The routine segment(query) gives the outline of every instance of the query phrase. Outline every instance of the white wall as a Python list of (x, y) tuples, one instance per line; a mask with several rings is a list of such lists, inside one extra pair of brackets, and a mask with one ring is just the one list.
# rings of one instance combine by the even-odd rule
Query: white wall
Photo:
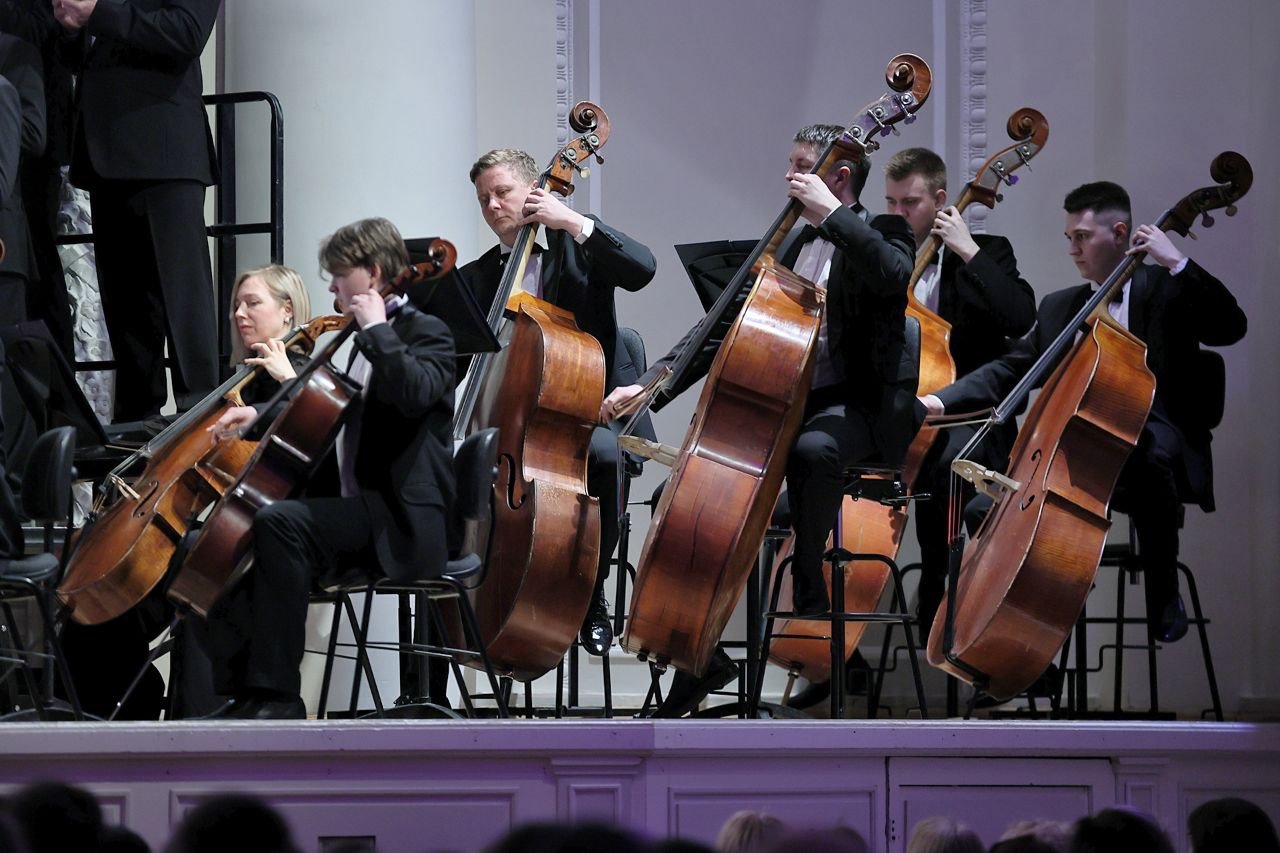
[[(1190, 190), (1208, 183), (1207, 163), (1230, 147), (1250, 157), (1258, 177), (1234, 220), (1224, 217), (1187, 250), (1231, 287), (1254, 322), (1248, 339), (1227, 351), (1228, 411), (1215, 443), (1219, 513), (1189, 511), (1183, 551), (1200, 579), (1227, 707), (1280, 711), (1280, 672), (1273, 666), (1280, 582), (1275, 571), (1280, 470), (1269, 428), (1280, 406), (1273, 372), (1280, 342), (1271, 322), (1280, 300), (1268, 281), (1280, 258), (1264, 213), (1277, 209), (1277, 184), (1263, 156), (1280, 125), (1277, 100), (1268, 89), (1280, 69), (1271, 41), (1280, 27), (1280, 7), (1269, 0), (1234, 0), (1173, 10), (1161, 0), (989, 1), (985, 4), (985, 102), (989, 150), (1003, 147), (1005, 117), (1025, 104), (1045, 112), (1052, 130), (1044, 151), (986, 223), (1012, 240), (1023, 271), (1041, 296), (1076, 280), (1063, 248), (1061, 198), (1073, 185), (1105, 177), (1127, 185), (1139, 219), (1149, 220)], [(663, 353), (697, 319), (700, 309), (671, 247), (678, 242), (759, 236), (784, 202), (781, 179), (791, 132), (810, 121), (845, 121), (884, 89), (883, 66), (896, 51), (915, 51), (933, 62), (938, 82), (920, 120), (878, 152), (864, 200), (879, 209), (879, 165), (902, 146), (926, 145), (940, 149), (953, 169), (952, 192), (965, 169), (959, 158), (960, 20), (971, 4), (929, 0), (882, 3), (649, 0), (577, 0), (571, 4), (577, 50), (572, 64), (574, 99), (596, 93), (614, 123), (603, 165), (585, 183), (602, 218), (648, 244), (658, 257), (659, 273), (648, 289), (618, 296), (619, 319), (643, 332), (652, 358)], [(555, 147), (555, 0), (524, 3), (381, 0), (356, 5), (329, 0), (227, 0), (226, 89), (266, 88), (280, 96), (286, 115), (286, 255), (313, 283), (317, 240), (342, 223), (374, 213), (391, 217), (408, 234), (442, 234), (457, 243), (463, 261), (492, 245), (464, 175), (477, 153), (497, 145), (520, 145), (543, 159)], [(1188, 712), (1207, 704), (1191, 639), (1162, 652), (1164, 701)], [(678, 443), (696, 397), (691, 391), (656, 417), (661, 439)], [(640, 667), (614, 681), (624, 692), (642, 686)], [(652, 470), (636, 490), (646, 494), (660, 475)]]

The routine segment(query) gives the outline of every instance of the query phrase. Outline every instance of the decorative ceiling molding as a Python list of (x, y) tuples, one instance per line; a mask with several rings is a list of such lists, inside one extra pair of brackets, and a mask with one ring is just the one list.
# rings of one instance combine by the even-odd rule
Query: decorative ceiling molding
[[(960, 161), (964, 167), (964, 182), (971, 180), (988, 157), (987, 150), (987, 0), (962, 0), (960, 14), (960, 89), (959, 93), (961, 121), (960, 134)], [(971, 205), (968, 210), (970, 230), (984, 233), (988, 208), (982, 205)]]

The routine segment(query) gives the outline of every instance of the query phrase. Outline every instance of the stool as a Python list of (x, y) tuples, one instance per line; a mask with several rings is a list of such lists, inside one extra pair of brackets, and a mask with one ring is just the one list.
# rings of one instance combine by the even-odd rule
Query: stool
[[(752, 690), (753, 702), (758, 704), (763, 685), (763, 673), (771, 641), (783, 638), (807, 638), (808, 635), (777, 634), (773, 629), (776, 618), (810, 621), (825, 621), (831, 624), (830, 637), (831, 666), (830, 715), (832, 719), (842, 719), (844, 714), (845, 623), (884, 623), (887, 628), (881, 651), (880, 664), (874, 685), (868, 691), (868, 718), (874, 718), (878, 710), (885, 668), (887, 664), (893, 625), (901, 625), (904, 630), (921, 717), (927, 718), (927, 707), (913, 629), (916, 621), (909, 612), (902, 582), (902, 573), (894, 559), (884, 554), (852, 553), (844, 548), (842, 529), (843, 504), (833, 534), (833, 546), (823, 556), (823, 561), (831, 564), (831, 593), (832, 611), (828, 614), (801, 616), (777, 609), (783, 575), (791, 560), (787, 558), (774, 577), (756, 678)], [(888, 611), (845, 611), (845, 565), (854, 561), (880, 562), (886, 566), (894, 586)], [(898, 467), (859, 466), (846, 470), (845, 495), (854, 499), (872, 499), (888, 506), (898, 506), (915, 499), (925, 499), (927, 495), (908, 495)]]
[[(1150, 638), (1148, 617), (1129, 617), (1125, 615), (1126, 587), (1137, 584), (1141, 575), (1138, 542), (1132, 522), (1130, 522), (1128, 541), (1105, 546), (1099, 566), (1118, 569), (1114, 616), (1087, 616), (1087, 603), (1077, 621), (1075, 633), (1076, 665), (1065, 682), (1067, 691), (1067, 705), (1074, 717), (1099, 716), (1110, 719), (1129, 717), (1152, 719), (1172, 718), (1172, 713), (1160, 711), (1159, 703), (1157, 654), (1160, 644)], [(1204, 669), (1212, 704), (1201, 716), (1211, 713), (1218, 722), (1224, 719), (1207, 633), (1208, 618), (1204, 616), (1194, 575), (1183, 562), (1176, 564), (1192, 607), (1187, 624), (1195, 627), (1199, 638)], [(1125, 651), (1145, 651), (1148, 659), (1150, 707), (1145, 711), (1127, 712), (1121, 709)], [(1108, 650), (1115, 651), (1112, 710), (1095, 714), (1087, 711), (1087, 675), (1103, 669), (1102, 656)], [(1096, 667), (1089, 667), (1087, 657), (1088, 625), (1112, 625), (1114, 632), (1114, 642), (1101, 646)], [(1143, 625), (1144, 642), (1126, 643), (1125, 627), (1132, 624)], [(1060, 666), (1065, 670), (1072, 640), (1068, 638), (1060, 657)], [(1179, 512), (1179, 524), (1181, 528), (1184, 514)]]

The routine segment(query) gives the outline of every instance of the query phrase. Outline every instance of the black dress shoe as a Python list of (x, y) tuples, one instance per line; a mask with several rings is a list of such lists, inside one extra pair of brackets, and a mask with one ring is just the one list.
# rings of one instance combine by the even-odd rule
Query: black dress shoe
[(305, 703), (299, 696), (247, 694), (236, 698), (203, 719), (307, 719)]
[(723, 688), (738, 675), (738, 668), (722, 649), (717, 649), (708, 666), (707, 672), (700, 678), (688, 674), (681, 671), (676, 672), (666, 698), (653, 713), (654, 718), (673, 718), (682, 717), (694, 711), (702, 701), (713, 691)]
[(578, 635), (579, 642), (584, 651), (594, 656), (603, 656), (612, 644), (614, 635), (608, 614), (607, 603), (602, 589), (598, 589), (594, 595), (593, 600)]
[(1175, 595), (1172, 601), (1167, 602), (1161, 609), (1157, 624), (1152, 626), (1154, 638), (1161, 642), (1171, 643), (1179, 640), (1187, 634), (1189, 627), (1189, 623), (1184, 604), (1180, 595)]

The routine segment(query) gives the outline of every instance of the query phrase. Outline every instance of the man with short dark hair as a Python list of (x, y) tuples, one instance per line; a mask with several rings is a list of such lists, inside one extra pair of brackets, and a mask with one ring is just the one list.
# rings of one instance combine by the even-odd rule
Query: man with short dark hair
[(1037, 325), (1005, 355), (922, 400), (931, 413), (974, 411), (999, 403), (1061, 332), (1099, 286), (1129, 256), (1140, 252), (1156, 263), (1139, 265), (1117, 301), (1107, 306), (1111, 317), (1147, 344), (1146, 363), (1157, 379), (1153, 405), (1137, 444), (1120, 473), (1112, 506), (1130, 515), (1140, 543), (1149, 629), (1153, 639), (1170, 643), (1185, 635), (1188, 625), (1177, 582), (1178, 512), (1180, 501), (1197, 502), (1206, 512), (1214, 509), (1210, 449), (1211, 432), (1203, 416), (1202, 390), (1194, 380), (1200, 345), (1227, 346), (1244, 338), (1248, 320), (1228, 289), (1177, 248), (1165, 232), (1148, 223), (1131, 230), (1131, 208), (1128, 194), (1117, 184), (1104, 181), (1081, 185), (1064, 199), (1069, 254), (1086, 283), (1055, 291), (1040, 302)]
[[(499, 239), (499, 244), (460, 269), (468, 282), (485, 312), (495, 299), (506, 261), (520, 229), (529, 224), (545, 226), (546, 251), (539, 249), (530, 259), (521, 288), (544, 300), (573, 313), (578, 328), (597, 339), (602, 347), (606, 366), (605, 391), (635, 382), (640, 372), (619, 336), (614, 301), (615, 288), (636, 292), (652, 281), (657, 266), (650, 249), (594, 216), (579, 214), (537, 183), (541, 173), (532, 157), (522, 150), (505, 148), (489, 151), (476, 161), (469, 173), (484, 219)], [(600, 554), (595, 591), (579, 637), (584, 650), (601, 656), (613, 640), (602, 587), (619, 537), (619, 450), (614, 430), (607, 419), (593, 431), (589, 453), (587, 479), (589, 494), (599, 499), (601, 524)], [(643, 437), (655, 437), (647, 420), (636, 432)]]

